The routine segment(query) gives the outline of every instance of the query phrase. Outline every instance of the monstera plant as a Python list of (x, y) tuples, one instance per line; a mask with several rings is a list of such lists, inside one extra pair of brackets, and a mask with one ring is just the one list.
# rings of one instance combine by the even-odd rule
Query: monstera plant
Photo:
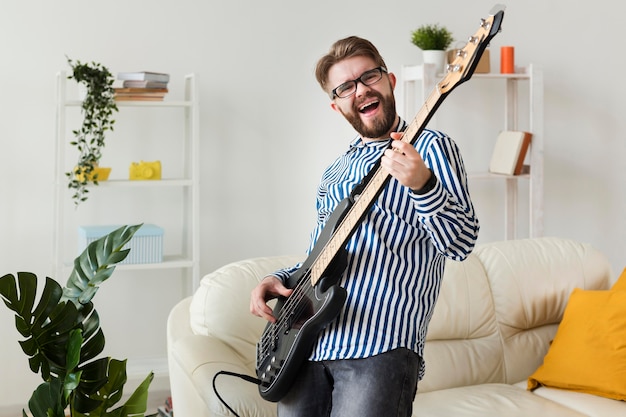
[(41, 374), (43, 381), (32, 394), (28, 406), (33, 417), (63, 417), (69, 414), (73, 417), (92, 416), (112, 417), (143, 416), (147, 407), (148, 388), (153, 378), (152, 371), (123, 405), (113, 408), (121, 399), (127, 378), (125, 360), (117, 360), (109, 357), (95, 358), (104, 350), (105, 338), (92, 299), (98, 291), (100, 285), (112, 275), (116, 264), (125, 259), (130, 249), (122, 249), (142, 225), (121, 227), (90, 244), (74, 262), (74, 267), (64, 288), (51, 278), (46, 278), (44, 288), (37, 300), (37, 276), (28, 272), (19, 272), (15, 275), (9, 274), (0, 277), (0, 296), (8, 308), (14, 312), (17, 330), (24, 339), (18, 343), (27, 356), (31, 371)]

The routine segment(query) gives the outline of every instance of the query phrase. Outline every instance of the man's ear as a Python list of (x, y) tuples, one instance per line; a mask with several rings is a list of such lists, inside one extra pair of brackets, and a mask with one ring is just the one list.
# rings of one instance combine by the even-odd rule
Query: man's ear
[(388, 75), (392, 89), (393, 90), (395, 90), (396, 82), (397, 82), (396, 77), (394, 73), (388, 73)]
[(330, 104), (331, 108), (335, 111), (341, 113), (335, 101), (336, 100), (332, 100)]

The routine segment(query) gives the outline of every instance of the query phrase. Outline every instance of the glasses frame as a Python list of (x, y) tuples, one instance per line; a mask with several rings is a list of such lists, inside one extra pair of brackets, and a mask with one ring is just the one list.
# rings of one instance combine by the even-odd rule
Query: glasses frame
[[(370, 86), (375, 84), (381, 80), (383, 75), (388, 73), (387, 69), (383, 65), (375, 68), (368, 70), (363, 73), (356, 79), (347, 81), (341, 84), (332, 90), (330, 94), (331, 99), (340, 98), (347, 98), (355, 94), (358, 86), (359, 82), (366, 86)], [(347, 84), (354, 84), (355, 87), (354, 91), (346, 96), (340, 96), (336, 93), (337, 89), (338, 89)], [(365, 75), (374, 71), (380, 71), (380, 78), (373, 82), (369, 83), (365, 83), (362, 79)]]

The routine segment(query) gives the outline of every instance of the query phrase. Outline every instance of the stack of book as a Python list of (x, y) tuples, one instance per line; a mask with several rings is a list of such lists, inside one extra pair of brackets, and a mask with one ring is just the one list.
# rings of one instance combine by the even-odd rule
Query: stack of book
[(169, 74), (144, 71), (139, 72), (119, 72), (116, 79), (123, 81), (122, 87), (115, 88), (115, 99), (119, 101), (162, 101), (168, 91)]
[(172, 406), (171, 396), (166, 399), (164, 406), (159, 406), (157, 410), (157, 415), (160, 417), (172, 417), (174, 416), (174, 412)]

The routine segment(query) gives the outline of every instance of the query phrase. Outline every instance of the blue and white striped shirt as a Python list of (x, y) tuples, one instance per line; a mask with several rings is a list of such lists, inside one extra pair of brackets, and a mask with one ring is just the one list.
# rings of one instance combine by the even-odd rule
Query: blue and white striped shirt
[[(338, 284), (347, 290), (347, 300), (339, 316), (322, 331), (311, 355), (310, 360), (352, 359), (368, 357), (402, 347), (413, 350), (422, 358), (427, 329), (439, 291), (446, 258), (464, 260), (474, 248), (479, 226), (468, 191), (465, 168), (457, 145), (446, 134), (426, 129), (414, 145), (438, 180), (433, 190), (421, 195), (416, 194), (393, 178), (389, 182), (347, 244), (348, 267)], [(389, 144), (389, 140), (365, 142), (359, 137), (352, 142), (348, 150), (326, 169), (319, 184), (317, 196), (317, 225), (311, 236), (310, 253), (332, 211), (352, 190), (372, 168)], [(273, 274), (284, 280), (301, 265), (278, 271)], [(401, 120), (399, 131), (407, 124)], [(423, 363), (420, 369), (420, 379), (423, 375)]]

